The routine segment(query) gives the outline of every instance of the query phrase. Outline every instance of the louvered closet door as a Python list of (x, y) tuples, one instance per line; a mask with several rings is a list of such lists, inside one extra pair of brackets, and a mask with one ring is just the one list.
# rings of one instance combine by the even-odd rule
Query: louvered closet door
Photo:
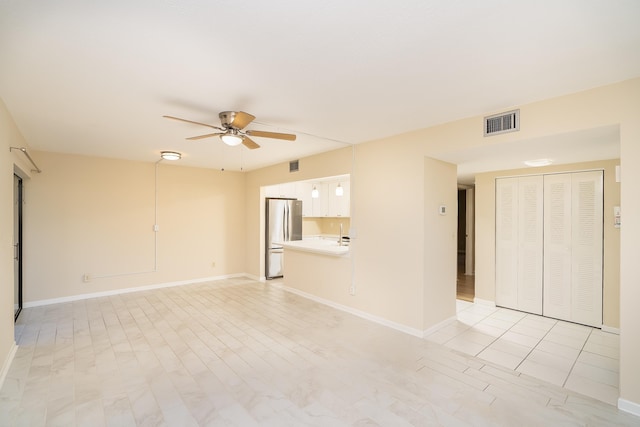
[(572, 174), (572, 205), (574, 212), (572, 224), (572, 282), (571, 320), (576, 322), (599, 327), (602, 326), (603, 239), (603, 172), (585, 172)]
[(544, 246), (544, 291), (543, 315), (598, 327), (602, 326), (602, 279), (603, 231), (602, 226), (603, 204), (603, 194), (602, 171), (544, 176), (545, 219)]
[(543, 180), (542, 176), (507, 178), (496, 180), (496, 305), (521, 310), (542, 315), (542, 238), (543, 234), (542, 217), (542, 199)]
[(518, 309), (524, 311), (536, 314), (542, 314), (543, 269), (543, 176), (532, 176), (518, 178), (519, 182), (518, 197), (518, 279)]
[(518, 178), (496, 179), (496, 304), (503, 307), (518, 309), (518, 302), (517, 290), (518, 268), (518, 182)]
[(543, 315), (561, 319), (569, 319), (571, 315), (571, 268), (572, 262), (571, 233), (572, 211), (571, 195), (572, 179), (570, 173), (544, 176), (544, 280)]

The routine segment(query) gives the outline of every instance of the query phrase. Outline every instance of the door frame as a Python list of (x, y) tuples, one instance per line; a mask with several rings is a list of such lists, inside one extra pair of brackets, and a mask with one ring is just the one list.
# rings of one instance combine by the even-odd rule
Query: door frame
[[(23, 307), (23, 243), (23, 213), (24, 191), (24, 185), (23, 178), (14, 173), (14, 202), (16, 205), (14, 208), (14, 233), (18, 233), (14, 237), (14, 260), (17, 261), (17, 266), (14, 265), (14, 288), (17, 292), (17, 298), (18, 306), (14, 313), (14, 323), (18, 319)], [(14, 305), (16, 299), (14, 294)]]

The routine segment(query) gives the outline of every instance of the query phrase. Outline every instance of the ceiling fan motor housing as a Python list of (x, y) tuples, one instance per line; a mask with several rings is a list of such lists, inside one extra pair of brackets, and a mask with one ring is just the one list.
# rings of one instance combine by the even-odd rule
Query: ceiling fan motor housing
[(224, 111), (220, 113), (219, 112), (219, 116), (222, 126), (226, 128), (230, 127), (234, 127), (233, 124), (236, 114), (236, 112), (232, 111)]

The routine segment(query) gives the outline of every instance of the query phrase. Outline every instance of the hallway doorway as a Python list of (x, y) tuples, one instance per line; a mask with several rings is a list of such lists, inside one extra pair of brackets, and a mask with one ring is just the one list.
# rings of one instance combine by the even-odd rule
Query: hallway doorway
[(458, 224), (457, 237), (457, 278), (456, 283), (457, 287), (456, 292), (457, 299), (473, 302), (475, 297), (474, 252), (474, 191), (472, 187), (459, 187), (458, 192)]

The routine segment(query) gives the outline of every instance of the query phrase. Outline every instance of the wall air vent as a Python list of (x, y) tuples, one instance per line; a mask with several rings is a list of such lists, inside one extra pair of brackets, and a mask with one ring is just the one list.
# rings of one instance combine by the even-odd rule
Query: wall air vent
[(484, 118), (484, 137), (488, 136), (510, 132), (519, 131), (520, 123), (520, 117), (519, 119), (520, 111), (518, 110), (511, 111), (490, 116)]
[(289, 171), (290, 173), (299, 171), (299, 160), (294, 160), (289, 162)]

